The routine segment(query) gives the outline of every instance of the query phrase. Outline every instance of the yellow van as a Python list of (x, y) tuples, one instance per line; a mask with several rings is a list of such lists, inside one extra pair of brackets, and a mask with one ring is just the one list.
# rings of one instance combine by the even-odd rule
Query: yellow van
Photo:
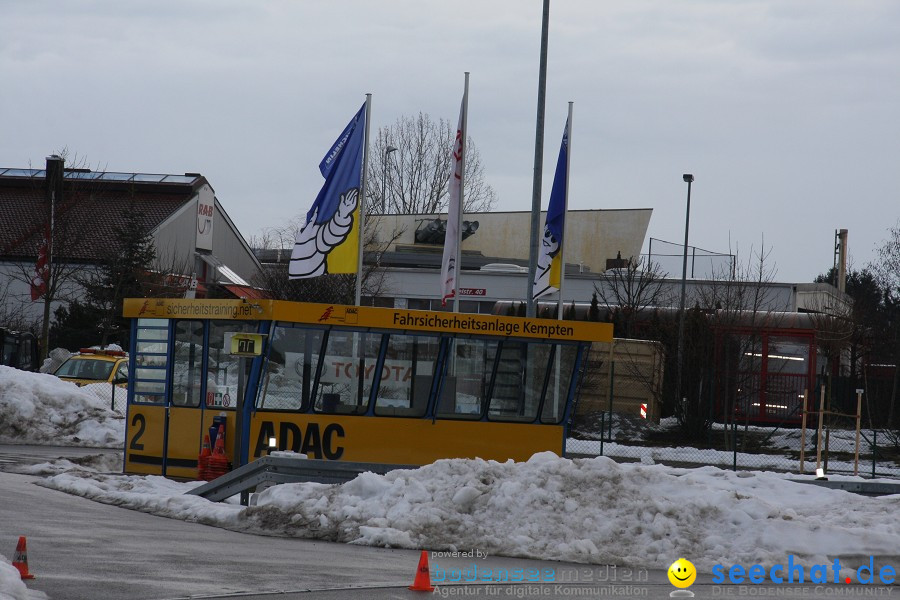
[(73, 382), (80, 386), (88, 384), (106, 382), (119, 385), (127, 383), (128, 369), (128, 357), (126, 352), (119, 350), (104, 350), (89, 348), (81, 348), (79, 352), (68, 359), (53, 374), (63, 380)]

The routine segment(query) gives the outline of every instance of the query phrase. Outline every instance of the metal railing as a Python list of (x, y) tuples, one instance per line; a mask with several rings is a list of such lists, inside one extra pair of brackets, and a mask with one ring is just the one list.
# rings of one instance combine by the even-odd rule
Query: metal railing
[(299, 482), (342, 483), (352, 480), (361, 473), (368, 472), (383, 474), (396, 469), (414, 469), (418, 466), (307, 459), (304, 454), (296, 457), (274, 456), (262, 457), (238, 468), (216, 479), (191, 490), (187, 494), (197, 495), (215, 502), (240, 494), (242, 504), (247, 505), (249, 492), (261, 485)]

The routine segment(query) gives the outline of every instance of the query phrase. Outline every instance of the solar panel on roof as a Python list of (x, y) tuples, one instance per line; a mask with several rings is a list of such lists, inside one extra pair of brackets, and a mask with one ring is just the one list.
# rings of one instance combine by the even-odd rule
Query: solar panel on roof
[[(66, 170), (63, 177), (68, 180), (93, 180), (156, 183), (183, 184), (191, 184), (198, 180), (201, 176), (191, 175), (174, 175), (139, 173), (107, 172), (96, 172), (81, 170), (76, 171)], [(46, 170), (40, 169), (0, 168), (0, 177), (21, 177), (46, 178)]]
[(193, 183), (198, 177), (189, 176), (171, 175), (166, 175), (162, 181), (166, 183)]
[(129, 181), (134, 177), (135, 173), (125, 173), (109, 172), (101, 173), (98, 179), (102, 180), (119, 181)]
[(32, 177), (39, 171), (36, 169), (8, 169), (1, 175), (5, 176)]
[(81, 179), (88, 180), (97, 179), (103, 173), (88, 172), (78, 171), (76, 172), (65, 172), (64, 177), (66, 179)]

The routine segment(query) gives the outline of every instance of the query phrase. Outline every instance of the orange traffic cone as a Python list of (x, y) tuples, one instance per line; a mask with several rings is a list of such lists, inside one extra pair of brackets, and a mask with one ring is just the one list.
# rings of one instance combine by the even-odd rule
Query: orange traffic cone
[(12, 563), (12, 565), (18, 569), (22, 580), (33, 579), (34, 575), (30, 574), (28, 568), (26, 544), (26, 540), (25, 536), (20, 536), (18, 542)]
[(224, 443), (224, 438), (225, 434), (224, 425), (220, 425), (219, 431), (216, 440), (215, 447), (212, 454), (208, 457), (207, 461), (206, 480), (213, 480), (228, 473), (228, 460), (225, 454)]
[(224, 444), (224, 440), (225, 432), (224, 425), (220, 424), (218, 432), (216, 438), (215, 446), (213, 452), (214, 455), (225, 455)]
[(428, 560), (427, 551), (422, 550), (420, 557), (414, 582), (408, 589), (416, 591), (425, 591), (432, 592), (435, 588), (431, 585)]
[(205, 434), (204, 440), (202, 445), (201, 452), (198, 458), (198, 469), (197, 480), (207, 480), (208, 461), (210, 454), (211, 456), (209, 435)]

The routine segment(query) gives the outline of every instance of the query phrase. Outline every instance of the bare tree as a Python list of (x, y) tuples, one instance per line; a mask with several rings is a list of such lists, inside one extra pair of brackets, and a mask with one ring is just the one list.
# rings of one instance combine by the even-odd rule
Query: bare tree
[(717, 323), (728, 324), (734, 321), (739, 314), (747, 313), (751, 320), (761, 318), (765, 315), (772, 302), (771, 285), (775, 276), (775, 269), (769, 263), (771, 251), (764, 248), (756, 253), (751, 247), (747, 262), (742, 264), (736, 258), (735, 265), (713, 271), (713, 276), (706, 284), (698, 288), (698, 299), (701, 306), (708, 309), (716, 309)]
[(8, 280), (4, 282), (0, 280), (0, 328), (3, 328), (16, 331), (28, 331), (32, 333), (40, 333), (40, 322), (30, 317), (25, 309), (25, 304), (19, 301), (10, 290), (11, 285), (11, 281)]
[[(900, 219), (893, 227), (888, 229), (888, 237), (878, 250), (878, 259), (870, 264), (870, 269), (876, 276), (884, 291), (883, 303), (886, 313), (890, 315), (889, 322), (885, 337), (892, 341), (891, 348), (884, 351), (885, 357), (891, 355), (896, 366), (900, 363)], [(900, 387), (900, 368), (895, 366), (895, 378), (891, 398), (889, 423), (893, 425), (894, 409), (894, 403)]]
[(658, 263), (637, 261), (632, 258), (628, 262), (627, 267), (606, 270), (603, 283), (594, 284), (594, 290), (600, 305), (607, 310), (615, 326), (617, 337), (629, 338), (635, 336), (635, 325), (638, 319), (646, 318), (644, 311), (655, 307), (670, 306), (674, 300), (670, 288), (666, 283), (667, 273), (663, 272)]
[[(684, 315), (682, 367), (682, 390), (676, 390), (678, 327), (679, 318), (677, 285), (653, 262), (644, 269), (632, 259), (626, 267), (607, 271), (605, 282), (595, 286), (595, 293), (616, 327), (616, 336), (660, 341), (666, 349), (664, 381), (661, 388), (645, 377), (643, 384), (661, 396), (664, 414), (675, 414), (685, 437), (703, 440), (716, 416), (714, 398), (722, 396), (727, 419), (733, 419), (735, 404), (752, 404), (749, 394), (754, 387), (749, 380), (754, 376), (751, 361), (758, 361), (761, 350), (759, 327), (775, 325), (771, 285), (775, 270), (768, 265), (769, 252), (751, 250), (750, 257), (743, 266), (729, 266), (713, 273), (711, 279), (693, 282), (690, 301)], [(628, 364), (631, 358), (619, 356), (615, 370), (625, 370), (636, 382), (641, 380), (641, 371)], [(744, 410), (745, 425), (749, 415)]]
[(888, 237), (877, 250), (878, 259), (872, 262), (869, 267), (878, 279), (880, 284), (892, 294), (897, 295), (900, 290), (900, 219), (894, 226), (888, 229)]
[[(712, 403), (714, 395), (720, 398), (722, 416), (728, 424), (741, 420), (746, 433), (761, 384), (759, 380), (762, 360), (762, 330), (779, 328), (781, 316), (773, 307), (774, 301), (771, 284), (775, 277), (775, 269), (770, 263), (771, 250), (763, 247), (758, 251), (750, 250), (748, 259), (744, 264), (736, 257), (734, 266), (715, 272), (713, 277), (697, 288), (698, 302), (693, 316), (695, 329), (702, 315), (702, 330), (686, 337), (686, 403), (676, 405), (676, 414), (685, 429), (698, 434), (708, 430), (716, 411)], [(789, 393), (784, 399), (784, 406), (794, 405), (800, 411), (796, 393)], [(727, 449), (732, 443), (726, 430), (724, 440)], [(710, 369), (714, 363), (718, 370), (714, 381)], [(773, 376), (775, 367), (770, 360), (767, 372)], [(750, 438), (745, 434), (742, 438), (745, 442)]]
[[(632, 256), (625, 267), (606, 270), (603, 281), (594, 284), (591, 306), (588, 314), (590, 320), (601, 320), (603, 314), (614, 324), (615, 336), (619, 341), (614, 344), (615, 350), (611, 356), (604, 350), (594, 357), (585, 376), (585, 382), (594, 388), (603, 379), (600, 375), (601, 363), (612, 358), (613, 363), (606, 367), (608, 376), (612, 376), (619, 385), (634, 386), (638, 388), (624, 393), (652, 399), (654, 405), (650, 410), (651, 414), (658, 415), (656, 408), (662, 405), (664, 398), (660, 379), (652, 369), (648, 369), (648, 344), (630, 341), (636, 339), (659, 339), (662, 329), (669, 325), (667, 320), (660, 321), (654, 314), (661, 307), (670, 306), (674, 299), (665, 279), (667, 274), (662, 271), (658, 263), (637, 261)], [(619, 415), (620, 424), (628, 419), (623, 415)], [(623, 395), (623, 390), (617, 392), (616, 396)]]
[(869, 264), (869, 269), (876, 277), (883, 290), (882, 305), (887, 318), (887, 322), (882, 335), (888, 347), (882, 348), (883, 361), (887, 362), (892, 359), (895, 366), (895, 372), (893, 388), (891, 395), (888, 423), (893, 427), (894, 415), (894, 404), (900, 388), (900, 343), (900, 219), (894, 226), (888, 229), (888, 237), (878, 249), (878, 259)]
[(250, 236), (247, 241), (249, 246), (255, 249), (278, 250), (285, 250), (289, 253), (294, 244), (296, 236), (302, 228), (306, 221), (306, 214), (301, 214), (289, 220), (280, 226), (264, 228), (259, 235)]
[[(448, 184), (451, 171), (451, 151), (456, 134), (456, 125), (443, 119), (435, 123), (428, 114), (420, 113), (415, 117), (401, 117), (393, 125), (379, 129), (370, 153), (368, 177), (368, 196), (372, 212), (407, 214), (436, 214), (446, 211), (448, 196)], [(497, 200), (496, 191), (485, 181), (484, 169), (479, 152), (471, 137), (467, 137), (465, 175), (464, 212), (483, 212), (491, 210)]]
[[(94, 191), (92, 183), (88, 180), (79, 181), (77, 187), (68, 181), (64, 187), (62, 179), (56, 185), (57, 191), (66, 190), (61, 194), (56, 194), (52, 214), (49, 201), (41, 212), (33, 213), (31, 222), (25, 223), (20, 238), (8, 241), (1, 249), (3, 254), (20, 253), (27, 249), (27, 255), (37, 257), (46, 235), (50, 241), (50, 253), (45, 292), (41, 299), (44, 306), (40, 337), (41, 359), (46, 358), (49, 349), (50, 309), (54, 302), (66, 302), (79, 295), (81, 289), (76, 280), (89, 268), (85, 261), (74, 258), (83, 254), (80, 250), (86, 245), (83, 220), (70, 218), (75, 212), (80, 202), (90, 197)], [(10, 277), (30, 287), (35, 274), (35, 261), (18, 262), (18, 268), (9, 273)], [(87, 170), (88, 161), (64, 148), (56, 154), (63, 159), (66, 171)], [(39, 186), (40, 190), (35, 189), (32, 193), (43, 193), (46, 185), (54, 185), (45, 179), (35, 179), (35, 186)]]

